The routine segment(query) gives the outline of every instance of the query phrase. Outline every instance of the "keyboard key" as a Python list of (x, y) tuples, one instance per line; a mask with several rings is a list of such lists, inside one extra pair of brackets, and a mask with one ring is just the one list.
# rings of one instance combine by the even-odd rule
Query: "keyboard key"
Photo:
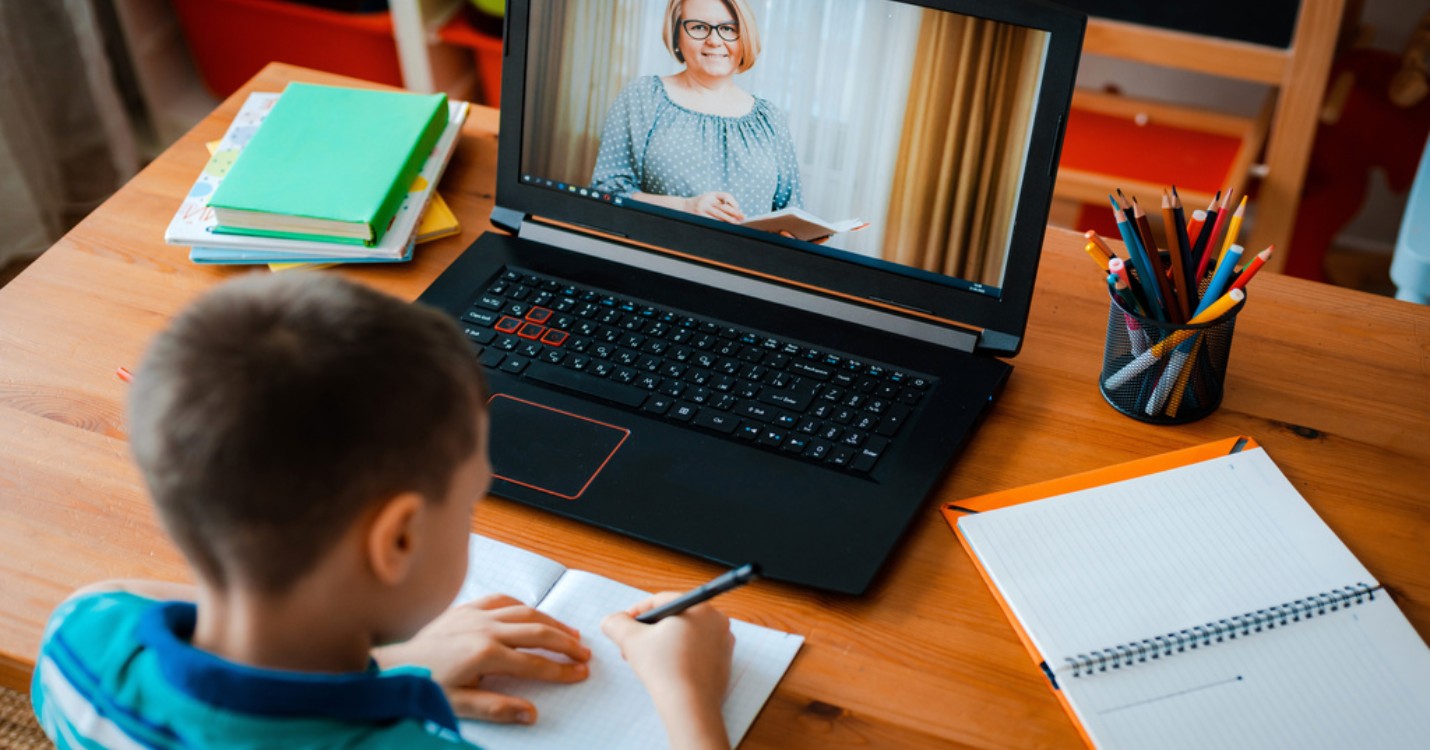
[(644, 407), (644, 410), (650, 412), (660, 415), (667, 413), (673, 404), (673, 399), (662, 396), (654, 396), (648, 400)]
[(828, 463), (838, 467), (845, 467), (850, 463), (854, 455), (854, 451), (846, 447), (840, 447), (834, 449), (830, 456), (826, 459)]
[(517, 347), (516, 352), (522, 356), (530, 358), (539, 356), (543, 351), (543, 347), (537, 342), (532, 341), (521, 344)]
[(522, 327), (522, 320), (508, 316), (502, 316), (494, 325), (494, 329), (500, 333), (509, 334), (514, 333)]
[(738, 414), (768, 423), (773, 422), (780, 414), (779, 410), (766, 405), (752, 402), (747, 402), (742, 404), (735, 410)]
[(747, 440), (758, 440), (763, 430), (759, 424), (747, 421), (743, 421), (735, 432), (735, 436)]
[(586, 394), (607, 401), (634, 408), (640, 407), (647, 398), (646, 392), (608, 380), (600, 379), (589, 374), (536, 362), (527, 370), (526, 377), (535, 381)]
[(501, 371), (513, 374), (518, 374), (528, 367), (529, 360), (522, 357), (514, 356), (510, 356), (505, 359), (500, 366)]
[(511, 302), (505, 306), (505, 313), (510, 316), (518, 318), (524, 318), (525, 314), (529, 311), (530, 306), (524, 303), (518, 302)]
[(679, 421), (690, 421), (699, 411), (695, 405), (687, 403), (682, 403), (677, 405), (670, 411), (668, 416)]
[(818, 440), (811, 440), (808, 448), (803, 455), (816, 460), (823, 460), (828, 456), (831, 448), (831, 444)]
[(878, 435), (889, 437), (894, 436), (912, 412), (908, 407), (896, 404), (891, 406), (875, 431)]
[(738, 425), (739, 419), (732, 415), (708, 409), (698, 411), (691, 423), (701, 427), (725, 434), (731, 434)]
[(553, 314), (551, 310), (543, 307), (534, 307), (525, 314), (525, 319), (533, 323), (544, 324), (550, 319)]
[(548, 329), (541, 339), (542, 343), (552, 346), (559, 347), (563, 345), (569, 337), (568, 333), (564, 331), (553, 329)]
[(921, 399), (923, 394), (921, 391), (910, 388), (905, 388), (901, 393), (899, 397), (899, 401), (904, 404), (912, 406), (917, 404)]
[(495, 368), (499, 366), (504, 358), (507, 356), (505, 352), (497, 349), (486, 349), (480, 358), (480, 362), (485, 366), (489, 368)]
[(489, 327), (493, 325), (499, 317), (497, 313), (491, 310), (476, 308), (472, 308), (463, 314), (463, 321), (480, 326)]
[(866, 473), (871, 470), (874, 465), (882, 455), (889, 443), (888, 439), (877, 437), (871, 437), (855, 454), (854, 460), (850, 464), (850, 469), (857, 472)]
[(788, 366), (789, 371), (801, 376), (810, 377), (820, 381), (826, 381), (832, 376), (832, 371), (828, 368), (806, 361), (794, 361)]
[(468, 326), (464, 328), (464, 333), (474, 342), (485, 345), (491, 342), (496, 336), (496, 332), (488, 328), (477, 328)]
[(758, 442), (761, 444), (774, 447), (778, 447), (782, 446), (787, 436), (785, 432), (776, 428), (767, 428), (763, 430)]
[(488, 294), (480, 297), (477, 301), (476, 305), (492, 310), (501, 310), (506, 303), (504, 299), (498, 296)]
[(770, 404), (785, 407), (794, 411), (803, 412), (814, 398), (814, 392), (806, 388), (792, 388), (790, 389), (765, 389), (759, 396), (760, 400)]
[(539, 339), (547, 330), (544, 326), (534, 323), (528, 322), (523, 324), (517, 332), (518, 336), (525, 339), (534, 340)]
[(556, 348), (549, 348), (542, 352), (540, 356), (541, 361), (555, 365), (559, 365), (563, 363), (567, 357), (566, 351)]
[(803, 454), (808, 448), (810, 443), (809, 439), (799, 435), (790, 435), (785, 441), (782, 450), (796, 454)]

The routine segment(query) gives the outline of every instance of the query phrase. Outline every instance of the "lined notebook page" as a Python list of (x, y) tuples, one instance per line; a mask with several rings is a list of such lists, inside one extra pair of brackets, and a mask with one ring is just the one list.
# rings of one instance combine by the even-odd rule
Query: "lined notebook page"
[(1081, 677), (1060, 677), (1061, 688), (1093, 741), (1102, 748), (1298, 748), (1420, 748), (1430, 736), (1430, 652), (1403, 614), (1382, 591), (1373, 601), (1168, 657)]
[(1058, 669), (1064, 658), (1172, 632), (1358, 583), (1375, 584), (1374, 579), (1316, 514), (1260, 448), (1101, 487), (961, 518), (958, 526), (1050, 668)]
[[(530, 699), (540, 712), (537, 724), (529, 726), (503, 725), (464, 721), (460, 730), (465, 738), (488, 749), (519, 747), (525, 750), (607, 747), (657, 750), (668, 746), (665, 732), (649, 696), (616, 647), (600, 630), (600, 623), (608, 613), (628, 608), (650, 594), (613, 580), (582, 571), (566, 570), (541, 598), (537, 608), (578, 629), (592, 653), (590, 676), (581, 683), (565, 685), (493, 677), (482, 683), (487, 689)], [(803, 637), (732, 619), (731, 627), (736, 639), (730, 682), (722, 709), (731, 743), (740, 742), (804, 642)], [(534, 585), (555, 561), (474, 534), (469, 580), (480, 575), (482, 593), (500, 591), (521, 598), (513, 589)], [(513, 586), (504, 586), (502, 575), (512, 575)], [(498, 563), (494, 568), (485, 566), (489, 557)]]

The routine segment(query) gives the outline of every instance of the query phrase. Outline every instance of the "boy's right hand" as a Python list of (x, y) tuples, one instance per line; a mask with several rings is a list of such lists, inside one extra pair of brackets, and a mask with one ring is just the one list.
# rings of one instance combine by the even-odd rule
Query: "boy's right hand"
[(622, 655), (649, 692), (670, 734), (672, 747), (729, 747), (720, 710), (729, 679), (734, 640), (727, 617), (709, 604), (698, 605), (654, 624), (643, 624), (633, 618), (680, 595), (664, 591), (625, 611), (611, 614), (602, 622), (602, 631), (620, 647)]

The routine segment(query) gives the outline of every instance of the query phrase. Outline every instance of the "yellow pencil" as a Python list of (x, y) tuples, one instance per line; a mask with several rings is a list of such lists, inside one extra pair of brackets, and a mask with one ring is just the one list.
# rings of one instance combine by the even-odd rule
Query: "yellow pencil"
[(1244, 210), (1246, 205), (1247, 197), (1244, 193), (1240, 202), (1230, 221), (1222, 248), (1217, 258), (1217, 268), (1228, 251), (1235, 242), (1244, 216)]
[(1085, 246), (1085, 250), (1095, 263), (1097, 263), (1104, 272), (1109, 272), (1109, 259), (1100, 249), (1096, 243), (1092, 242), (1088, 242)]

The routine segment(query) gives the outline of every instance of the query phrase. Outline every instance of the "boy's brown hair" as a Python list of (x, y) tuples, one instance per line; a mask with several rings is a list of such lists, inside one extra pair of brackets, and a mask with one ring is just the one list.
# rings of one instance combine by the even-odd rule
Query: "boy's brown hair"
[(170, 535), (206, 582), (221, 589), (239, 585), (277, 594), (305, 573), (373, 502), (414, 490), (433, 503), (443, 500), (455, 469), (472, 455), (479, 439), (476, 416), (486, 403), (482, 373), (462, 333), (446, 315), (328, 275), (291, 273), (247, 276), (219, 286), (188, 307), (155, 339), (135, 377), (130, 400), (130, 439), (135, 456)]

